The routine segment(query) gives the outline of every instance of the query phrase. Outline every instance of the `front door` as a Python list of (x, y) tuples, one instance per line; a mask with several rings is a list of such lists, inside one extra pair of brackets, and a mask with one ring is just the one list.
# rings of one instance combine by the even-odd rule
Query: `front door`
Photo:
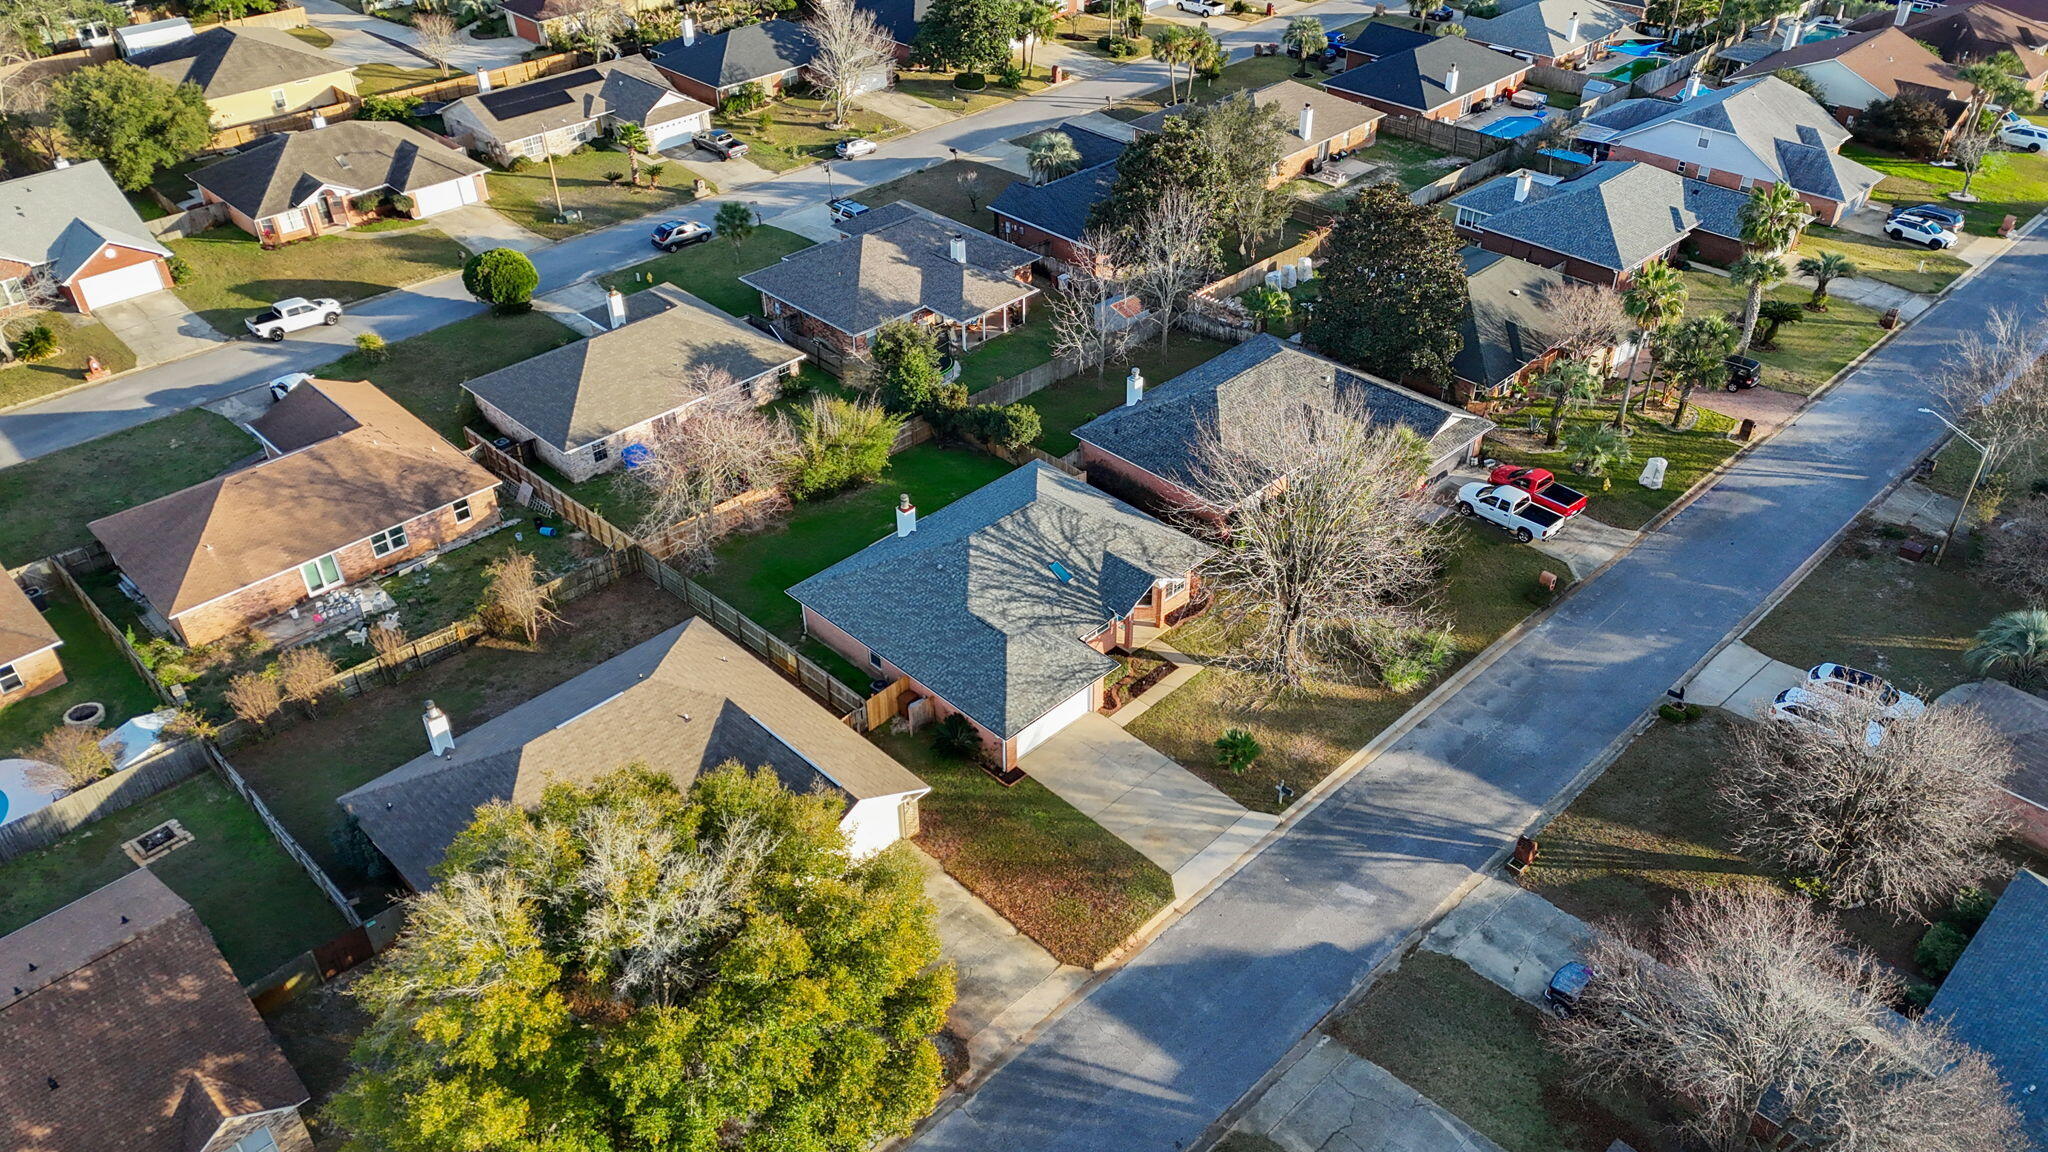
[(328, 198), (323, 196), (317, 201), (320, 221), (325, 225), (332, 226), (336, 224), (336, 219), (333, 207), (333, 202)]

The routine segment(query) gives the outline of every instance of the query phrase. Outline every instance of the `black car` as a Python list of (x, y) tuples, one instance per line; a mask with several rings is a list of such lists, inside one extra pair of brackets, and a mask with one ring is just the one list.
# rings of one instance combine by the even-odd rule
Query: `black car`
[(1936, 222), (1952, 230), (1960, 231), (1966, 223), (1966, 216), (1959, 210), (1936, 204), (1921, 204), (1894, 208), (1888, 215), (1887, 221), (1903, 218), (1912, 218)]
[(652, 245), (666, 252), (674, 252), (683, 247), (709, 241), (713, 235), (712, 230), (703, 224), (689, 221), (668, 221), (655, 226), (650, 239)]
[(1728, 369), (1728, 375), (1724, 389), (1729, 392), (1736, 392), (1756, 387), (1760, 383), (1762, 366), (1760, 362), (1751, 358), (1740, 356), (1727, 356), (1724, 361)]

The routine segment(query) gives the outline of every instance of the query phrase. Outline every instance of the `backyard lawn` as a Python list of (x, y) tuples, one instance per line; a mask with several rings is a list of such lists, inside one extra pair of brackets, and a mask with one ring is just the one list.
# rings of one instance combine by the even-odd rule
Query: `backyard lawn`
[[(1128, 730), (1250, 809), (1267, 813), (1282, 811), (1274, 786), (1284, 781), (1297, 799), (1403, 714), (1444, 677), (1492, 643), (1536, 608), (1527, 595), (1535, 589), (1540, 571), (1557, 572), (1561, 588), (1570, 583), (1566, 566), (1495, 532), (1460, 525), (1458, 541), (1450, 557), (1443, 605), (1450, 615), (1456, 645), (1453, 659), (1430, 684), (1406, 693), (1394, 693), (1374, 680), (1316, 681), (1301, 695), (1271, 701), (1239, 672), (1207, 668), (1131, 722)], [(1218, 765), (1213, 741), (1230, 727), (1248, 729), (1264, 748), (1264, 756), (1240, 775)], [(1204, 616), (1168, 636), (1170, 644), (1196, 657), (1222, 655), (1230, 643), (1210, 617)]]
[[(904, 126), (875, 112), (857, 108), (850, 109), (847, 128), (831, 128), (832, 112), (828, 104), (818, 98), (786, 96), (759, 113), (743, 117), (715, 116), (715, 125), (727, 129), (748, 145), (747, 159), (771, 171), (780, 173), (822, 160), (834, 159), (836, 145), (845, 139), (862, 138), (878, 141), (903, 133)], [(760, 124), (763, 114), (771, 118), (765, 131)]]
[[(1669, 411), (1644, 413), (1640, 408), (1632, 410), (1630, 443), (1635, 455), (1632, 462), (1614, 468), (1610, 487), (1602, 491), (1602, 481), (1578, 470), (1563, 448), (1543, 449), (1541, 431), (1526, 435), (1488, 437), (1486, 452), (1501, 461), (1537, 465), (1553, 471), (1561, 482), (1585, 492), (1589, 498), (1588, 515), (1618, 528), (1640, 528), (1741, 447), (1726, 435), (1736, 427), (1732, 419), (1702, 406), (1698, 425), (1689, 432), (1675, 432), (1669, 427)], [(1567, 415), (1561, 433), (1567, 436), (1574, 425), (1610, 421), (1614, 404), (1592, 404)], [(1643, 463), (1655, 456), (1669, 461), (1662, 489), (1647, 489), (1637, 482)], [(1546, 427), (1552, 403), (1540, 400), (1510, 419), (1519, 427), (1524, 420)], [(1701, 391), (1695, 394), (1694, 405), (1711, 404), (1715, 395)]]
[[(1774, 348), (1750, 353), (1764, 365), (1763, 386), (1801, 395), (1812, 395), (1865, 350), (1885, 335), (1878, 311), (1836, 298), (1826, 313), (1803, 312), (1803, 320), (1782, 326)], [(1746, 292), (1726, 277), (1695, 269), (1681, 273), (1688, 295), (1688, 315), (1722, 314), (1733, 317), (1738, 326)], [(1811, 289), (1786, 284), (1773, 290), (1769, 298), (1804, 304), (1811, 297)]]
[(437, 82), (450, 77), (441, 70), (433, 67), (408, 67), (382, 62), (374, 62), (357, 66), (354, 70), (359, 96), (369, 96), (418, 85)]
[(102, 726), (110, 731), (129, 719), (160, 707), (156, 696), (138, 676), (113, 641), (92, 620), (87, 610), (58, 588), (51, 588), (51, 602), (44, 617), (64, 643), (58, 651), (68, 682), (34, 696), (11, 701), (0, 713), (0, 756), (24, 755), (49, 730), (60, 725), (65, 709), (91, 700), (104, 704), (108, 713)]
[(813, 245), (809, 238), (777, 228), (762, 226), (737, 247), (721, 238), (691, 246), (670, 254), (663, 254), (626, 269), (600, 277), (600, 284), (629, 294), (663, 282), (670, 283), (735, 316), (761, 315), (759, 293), (738, 281), (739, 276), (773, 265), (789, 254)]
[(135, 354), (105, 325), (76, 314), (45, 312), (35, 322), (49, 327), (58, 342), (55, 354), (34, 363), (11, 361), (0, 367), (0, 409), (31, 403), (51, 394), (83, 384), (88, 357), (97, 357), (103, 366), (116, 374), (136, 367)]
[(190, 238), (170, 241), (169, 247), (189, 264), (193, 273), (172, 291), (217, 330), (232, 337), (246, 335), (242, 322), (250, 315), (285, 297), (331, 297), (345, 304), (460, 270), (465, 254), (460, 245), (438, 229), (422, 228), (364, 234), (336, 233), (265, 250), (254, 237), (228, 224)]
[(506, 316), (484, 313), (390, 345), (381, 360), (353, 352), (320, 368), (317, 373), (328, 378), (370, 381), (457, 446), (467, 447), (462, 428), (478, 418), (473, 400), (459, 386), (466, 381), (580, 339), (576, 333), (539, 311)]
[(1014, 172), (993, 165), (971, 160), (949, 160), (887, 182), (869, 187), (853, 194), (858, 202), (871, 207), (881, 207), (900, 200), (909, 202), (956, 221), (986, 230), (992, 230), (992, 217), (985, 217), (987, 206), (1009, 185), (1021, 179)]
[(937, 754), (927, 733), (878, 734), (875, 742), (933, 789), (920, 802), (920, 843), (954, 878), (1062, 962), (1086, 967), (1094, 964), (1173, 900), (1172, 880), (1165, 871), (1029, 776), (1006, 788), (978, 766)]
[(287, 34), (317, 49), (325, 49), (332, 46), (333, 40), (331, 35), (317, 28), (308, 26), (286, 29)]
[[(663, 161), (659, 185), (651, 188), (608, 179), (608, 174), (627, 174), (630, 165), (624, 152), (595, 146), (553, 159), (553, 179), (547, 162), (530, 162), (517, 172), (493, 168), (486, 174), (491, 207), (524, 228), (551, 239), (559, 239), (593, 229), (607, 227), (692, 200), (694, 174), (677, 161)], [(560, 220), (563, 211), (582, 214), (580, 219)], [(556, 188), (559, 187), (561, 209), (557, 209)]]
[[(485, 567), (512, 552), (523, 552), (534, 557), (537, 579), (548, 580), (567, 575), (603, 550), (593, 542), (572, 540), (566, 533), (544, 538), (535, 531), (531, 512), (516, 505), (503, 509), (506, 520), (516, 522), (480, 540), (439, 555), (431, 565), (413, 574), (388, 577), (378, 583), (396, 600), (401, 623), (408, 635), (419, 639), (476, 613), (487, 583)], [(374, 658), (374, 651), (364, 645), (337, 659), (346, 667), (349, 661), (358, 662)]]
[[(1967, 263), (1955, 256), (1860, 233), (1814, 225), (1806, 230), (1796, 250), (1787, 256), (1788, 267), (1798, 260), (1829, 251), (1839, 251), (1857, 265), (1856, 276), (1889, 284), (1917, 293), (1930, 294), (1939, 293), (1970, 267)], [(1831, 308), (1839, 306), (1839, 301), (1831, 301)]]
[(1052, 455), (1064, 456), (1079, 446), (1072, 433), (1075, 428), (1124, 402), (1126, 374), (1133, 368), (1140, 370), (1149, 387), (1156, 387), (1226, 351), (1234, 345), (1174, 331), (1167, 347), (1162, 352), (1156, 340), (1149, 341), (1124, 364), (1114, 365), (1100, 373), (1082, 373), (1024, 398), (1021, 402), (1039, 411), (1042, 430), (1035, 447)]
[(936, 74), (906, 70), (899, 72), (893, 87), (895, 91), (923, 101), (943, 110), (964, 115), (972, 115), (1023, 96), (1044, 90), (1050, 83), (1050, 67), (1037, 67), (1019, 86), (1012, 88), (1002, 87), (992, 75), (983, 89), (971, 93), (954, 87), (954, 74), (950, 72)]
[(0, 561), (12, 566), (92, 542), (88, 522), (208, 479), (259, 450), (256, 441), (226, 418), (195, 408), (0, 470)]
[(123, 876), (135, 867), (120, 844), (167, 820), (176, 819), (195, 839), (151, 865), (152, 871), (193, 907), (241, 982), (254, 982), (300, 953), (341, 935), (349, 926), (297, 863), (285, 854), (251, 807), (209, 771), (73, 832), (53, 845), (0, 865), (0, 935), (12, 931)]
[(1979, 198), (1974, 204), (1947, 200), (1947, 193), (1961, 190), (1964, 173), (1878, 152), (1854, 141), (1842, 147), (1841, 155), (1879, 171), (1886, 177), (1873, 192), (1872, 201), (1887, 204), (1934, 202), (1963, 210), (1967, 218), (1966, 231), (1981, 235), (1995, 235), (2007, 215), (2013, 215), (2021, 226), (2048, 205), (2048, 153), (1993, 152), (1971, 182), (1971, 194)]

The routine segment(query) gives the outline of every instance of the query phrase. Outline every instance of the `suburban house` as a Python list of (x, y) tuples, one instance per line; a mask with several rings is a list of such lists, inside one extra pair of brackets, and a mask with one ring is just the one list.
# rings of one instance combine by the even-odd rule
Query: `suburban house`
[(69, 1152), (114, 1148), (174, 1152), (312, 1152), (312, 1140), (298, 1111), (310, 1097), (194, 910), (148, 868), (143, 866), (0, 939), (0, 963), (9, 975), (0, 990), (0, 1043), (9, 1054), (10, 1072), (0, 1080), (0, 1144), (16, 1152)]
[(212, 123), (217, 128), (245, 124), (308, 109), (339, 103), (357, 95), (356, 81), (351, 65), (279, 30), (253, 27), (215, 27), (178, 41), (132, 54), (129, 62), (173, 84), (191, 82), (200, 88), (213, 112)]
[(0, 310), (38, 302), (39, 286), (53, 284), (64, 300), (81, 313), (168, 288), (173, 283), (166, 261), (171, 252), (154, 238), (100, 162), (94, 159), (0, 182)]
[(1037, 185), (1021, 179), (1007, 186), (987, 207), (995, 219), (995, 234), (1006, 241), (1035, 253), (1055, 276), (1072, 267), (1094, 267), (1099, 255), (1083, 243), (1093, 207), (1107, 197), (1117, 174), (1115, 162), (1128, 143), (1070, 121), (1048, 131), (1067, 136), (1082, 160), (1074, 172)]
[(191, 174), (205, 204), (222, 204), (230, 221), (269, 247), (342, 230), (377, 217), (381, 205), (388, 200), (400, 215), (419, 219), (488, 199), (487, 166), (406, 124), (384, 121), (346, 120), (297, 132), (271, 134), (229, 157)]
[(995, 768), (1007, 773), (1027, 754), (1075, 720), (1102, 706), (1103, 678), (1118, 667), (1108, 652), (1133, 649), (1176, 622), (1199, 586), (1195, 570), (1211, 553), (1209, 546), (1042, 462), (1032, 462), (921, 519), (906, 494), (893, 534), (788, 590), (802, 606), (806, 632), (879, 680), (901, 684), (914, 719), (963, 715), (976, 729)]
[(627, 297), (611, 293), (608, 316), (611, 329), (471, 380), (464, 385), (490, 424), (576, 483), (617, 467), (631, 451), (702, 406), (754, 406), (776, 399), (782, 380), (796, 372), (802, 353), (667, 283)]
[(1400, 54), (1422, 46), (1437, 38), (1431, 33), (1394, 24), (1374, 21), (1364, 24), (1346, 43), (1344, 48), (1346, 69), (1355, 68), (1383, 57)]
[(1341, 98), (1390, 113), (1416, 116), (1447, 123), (1456, 121), (1472, 111), (1475, 102), (1492, 100), (1522, 87), (1533, 64), (1461, 37), (1444, 36), (1412, 49), (1379, 58), (1323, 82), (1324, 89)]
[(1942, 706), (1970, 706), (1992, 727), (2011, 740), (2018, 771), (2004, 783), (2006, 798), (2017, 827), (2015, 836), (2041, 852), (2048, 853), (2048, 700), (1998, 680), (1982, 680), (1959, 685), (1940, 696)]
[[(745, 84), (756, 84), (772, 99), (807, 68), (817, 48), (809, 32), (797, 23), (779, 18), (737, 27), (712, 35), (698, 35), (692, 17), (684, 16), (681, 35), (650, 48), (646, 56), (677, 91), (714, 108)], [(874, 87), (887, 86), (886, 76)]]
[(842, 239), (798, 250), (778, 263), (738, 278), (761, 294), (763, 314), (779, 328), (828, 346), (840, 356), (864, 354), (873, 331), (898, 319), (937, 327), (950, 349), (960, 353), (1026, 322), (1027, 302), (1040, 291), (1030, 283), (1034, 253), (901, 200), (839, 223)]
[(2010, 1097), (2018, 1111), (2023, 1138), (2035, 1148), (2048, 1147), (2048, 1030), (2048, 950), (2048, 878), (2022, 868), (2006, 888), (1927, 1007), (1926, 1018), (1945, 1022), (1957, 1039), (1987, 1056), (1997, 1073), (2010, 1087)]
[(1075, 429), (1081, 461), (1090, 482), (1140, 507), (1163, 514), (1191, 513), (1215, 520), (1230, 510), (1210, 506), (1196, 494), (1203, 443), (1218, 439), (1230, 441), (1234, 431), (1289, 404), (1300, 410), (1408, 428), (1429, 444), (1428, 484), (1476, 458), (1480, 439), (1495, 426), (1490, 421), (1312, 353), (1268, 334), (1261, 334), (1149, 390), (1135, 370), (1127, 381), (1125, 403)]
[(1465, 38), (1544, 67), (1576, 68), (1602, 55), (1611, 44), (1631, 38), (1640, 13), (1607, 6), (1597, 0), (1535, 0), (1491, 18), (1467, 20)]
[(1521, 170), (1491, 180), (1449, 199), (1458, 233), (1485, 249), (1558, 270), (1575, 280), (1622, 288), (1642, 264), (1664, 259), (1688, 241), (1707, 260), (1726, 265), (1742, 255), (1740, 214), (1748, 194), (1694, 179), (1686, 179), (1652, 165), (1611, 160), (1588, 165), (1564, 179)]
[(263, 446), (263, 460), (191, 487), (94, 521), (89, 526), (141, 600), (188, 646), (203, 645), (435, 551), (497, 522), (497, 478), (369, 383), (308, 379), (247, 425)]
[[(877, 26), (893, 41), (895, 58), (900, 62), (908, 59), (922, 22), (931, 5), (931, 0), (867, 0), (859, 6), (875, 18)], [(1060, 5), (1062, 12), (1071, 10), (1071, 2), (1064, 2)]]
[(2048, 85), (2048, 25), (2039, 14), (2023, 14), (1988, 0), (1960, 0), (1921, 12), (1910, 5), (1897, 6), (1891, 13), (1876, 11), (1849, 24), (1851, 30), (1864, 31), (1897, 24), (1916, 42), (1930, 47), (1944, 62), (1960, 65), (1984, 61), (2002, 51), (2012, 51), (2026, 77), (2029, 90), (2039, 93)]
[(1802, 44), (1796, 43), (1796, 21), (1785, 36), (1793, 44), (1730, 77), (1736, 82), (1789, 69), (1807, 75), (1821, 92), (1823, 102), (1843, 123), (1850, 123), (1873, 102), (1911, 96), (1931, 101), (1948, 112), (1952, 126), (1961, 120), (1975, 92), (1974, 86), (1958, 77), (1956, 68), (1920, 44), (1907, 32), (1895, 26)]
[(0, 580), (0, 707), (65, 683), (66, 675), (57, 651), (63, 641), (15, 579)]
[(1692, 179), (1746, 192), (1759, 184), (1786, 183), (1799, 193), (1821, 224), (1831, 226), (1863, 207), (1883, 174), (1837, 154), (1850, 132), (1808, 95), (1772, 75), (1763, 75), (1716, 90), (1703, 90), (1695, 79), (1676, 99), (1644, 98), (1624, 100), (1596, 112), (1582, 121), (1576, 136), (1577, 146), (1597, 159), (1631, 160), (1653, 165)]
[(1285, 126), (1281, 154), (1268, 181), (1275, 187), (1323, 164), (1335, 153), (1346, 153), (1370, 146), (1376, 142), (1377, 126), (1385, 114), (1289, 79), (1249, 92), (1249, 97), (1261, 109), (1277, 109)]
[(1461, 252), (1470, 300), (1461, 324), (1462, 346), (1453, 360), (1453, 375), (1461, 396), (1499, 397), (1507, 394), (1514, 386), (1551, 365), (1559, 350), (1549, 333), (1553, 322), (1546, 309), (1547, 293), (1566, 283), (1562, 273), (1501, 253), (1468, 246)]
[[(511, 35), (538, 45), (550, 45), (560, 38), (573, 36), (588, 9), (562, 0), (503, 0), (501, 6)], [(631, 14), (674, 8), (674, 0), (621, 0), (618, 7)]]
[(609, 133), (620, 123), (636, 124), (646, 131), (651, 152), (688, 145), (695, 135), (710, 128), (710, 106), (677, 93), (645, 57), (625, 56), (576, 71), (512, 87), (469, 95), (446, 105), (441, 116), (450, 135), (465, 139), (467, 146), (502, 165), (517, 157), (539, 159), (572, 151), (575, 147)]
[(504, 802), (531, 808), (553, 784), (586, 785), (627, 766), (640, 765), (686, 789), (703, 773), (729, 763), (770, 771), (794, 793), (830, 793), (846, 806), (839, 823), (856, 855), (870, 854), (918, 832), (918, 801), (929, 789), (923, 782), (706, 620), (697, 616), (466, 732), (453, 732), (445, 715), (429, 703), (425, 719), (430, 750), (338, 799), (415, 892), (429, 891), (446, 850), (485, 804)]

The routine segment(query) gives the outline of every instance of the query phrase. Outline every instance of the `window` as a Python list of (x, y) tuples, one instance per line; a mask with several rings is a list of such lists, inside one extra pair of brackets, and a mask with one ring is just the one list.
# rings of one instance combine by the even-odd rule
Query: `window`
[(306, 228), (306, 219), (303, 211), (295, 209), (279, 214), (276, 218), (276, 228), (278, 232), (283, 233), (297, 232)]
[(878, 669), (882, 668), (882, 661), (878, 654), (871, 652), (868, 659), (871, 667)]
[(266, 1127), (256, 1130), (243, 1137), (227, 1152), (276, 1152), (278, 1147), (270, 1130)]
[(608, 445), (600, 443), (593, 448), (593, 458), (596, 462), (601, 463), (608, 461), (611, 454)]
[(457, 524), (466, 523), (472, 519), (473, 512), (469, 498), (465, 497), (455, 502), (453, 506), (454, 520)]
[(403, 524), (379, 533), (371, 537), (373, 556), (383, 557), (408, 546), (409, 540)]
[(282, 111), (288, 106), (288, 100), (286, 88), (272, 89), (271, 96), (274, 110)]
[(25, 685), (13, 664), (0, 666), (0, 693), (7, 693), (20, 690)]
[(1457, 209), (1455, 222), (1458, 227), (1477, 228), (1484, 220), (1488, 218), (1488, 214), (1461, 206)]
[(316, 595), (342, 583), (338, 564), (334, 556), (331, 554), (302, 565), (300, 571), (309, 593)]
[(9, 306), (22, 303), (27, 300), (28, 294), (22, 277), (0, 280), (0, 306)]

